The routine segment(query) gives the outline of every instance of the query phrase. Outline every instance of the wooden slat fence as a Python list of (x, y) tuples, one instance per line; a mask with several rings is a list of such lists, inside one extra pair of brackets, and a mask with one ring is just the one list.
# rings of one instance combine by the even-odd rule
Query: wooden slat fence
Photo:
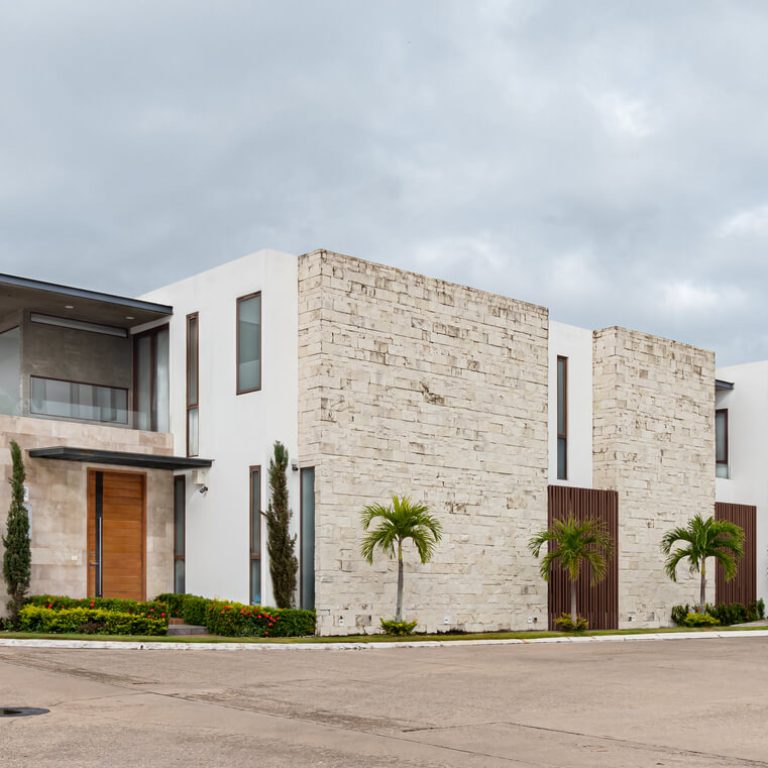
[[(578, 519), (597, 518), (605, 524), (614, 542), (614, 555), (609, 562), (605, 579), (594, 587), (590, 583), (589, 566), (584, 567), (577, 583), (578, 613), (587, 618), (591, 629), (618, 629), (618, 495), (616, 491), (597, 490), (562, 486), (548, 486), (548, 523), (550, 527), (555, 519), (565, 519), (571, 514)], [(570, 612), (570, 584), (560, 566), (555, 565), (548, 586), (548, 601), (549, 629), (555, 629), (554, 620), (564, 613)]]
[(725, 579), (723, 570), (719, 563), (716, 564), (716, 604), (747, 603), (756, 600), (756, 567), (757, 511), (755, 506), (717, 502), (715, 506), (715, 515), (716, 519), (726, 520), (742, 527), (745, 533), (744, 556), (738, 567), (737, 575), (729, 583)]

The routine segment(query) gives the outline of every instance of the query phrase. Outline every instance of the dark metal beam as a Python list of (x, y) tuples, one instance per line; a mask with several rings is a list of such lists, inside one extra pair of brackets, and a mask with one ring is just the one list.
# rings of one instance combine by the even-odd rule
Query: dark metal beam
[(109, 465), (171, 470), (200, 469), (211, 468), (213, 461), (208, 459), (114, 451), (78, 448), (65, 446), (54, 446), (50, 447), (31, 449), (27, 452), (31, 458), (51, 459)]

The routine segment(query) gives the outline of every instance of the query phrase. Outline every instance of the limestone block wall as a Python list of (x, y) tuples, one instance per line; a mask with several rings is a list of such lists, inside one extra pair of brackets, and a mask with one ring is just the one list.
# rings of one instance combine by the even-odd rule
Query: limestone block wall
[(377, 630), (379, 618), (394, 615), (396, 575), (394, 564), (382, 555), (371, 568), (360, 556), (360, 509), (369, 502), (387, 503), (393, 494), (406, 494), (430, 507), (444, 525), (444, 538), (431, 565), (421, 566), (412, 548), (407, 551), (404, 612), (426, 630), (457, 628), (480, 630), (529, 626), (528, 617), (536, 617), (538, 627), (546, 623), (547, 590), (526, 547), (528, 537), (547, 522), (547, 376), (548, 312), (541, 307), (323, 250), (300, 257), (299, 271), (299, 461), (304, 466), (316, 466), (316, 598), (319, 632), (326, 634)]
[[(87, 470), (100, 465), (30, 458), (27, 454), (28, 449), (58, 445), (144, 453), (171, 454), (170, 435), (73, 422), (0, 415), (0, 530), (4, 531), (10, 499), (11, 456), (10, 441), (15, 439), (23, 451), (29, 491), (28, 507), (31, 521), (32, 575), (30, 592), (60, 594), (84, 598), (87, 590)], [(172, 590), (173, 574), (173, 491), (172, 472), (146, 469), (147, 479), (147, 594), (149, 598), (159, 593)], [(0, 612), (4, 611), (7, 598), (4, 584), (0, 578)], [(103, 467), (109, 471), (120, 467)]]
[[(652, 627), (669, 625), (672, 604), (697, 601), (698, 577), (691, 577), (681, 564), (676, 585), (665, 576), (659, 543), (666, 530), (685, 524), (695, 513), (712, 514), (715, 500), (714, 442), (715, 364), (713, 352), (623, 328), (608, 328), (594, 333), (594, 398), (593, 462), (594, 487), (619, 491), (619, 606), (621, 627)], [(714, 572), (709, 580), (709, 599), (714, 600)]]

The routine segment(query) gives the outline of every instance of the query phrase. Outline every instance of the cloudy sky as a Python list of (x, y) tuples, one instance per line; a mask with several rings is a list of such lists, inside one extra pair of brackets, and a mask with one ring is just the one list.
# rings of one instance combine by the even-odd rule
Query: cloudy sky
[(591, 327), (626, 325), (715, 349), (722, 364), (768, 357), (768, 4), (760, 0), (578, 0), (388, 0), (376, 3), (329, 0), (0, 1), (0, 271), (134, 295), (265, 246), (298, 253), (322, 246), (548, 305), (555, 319)]

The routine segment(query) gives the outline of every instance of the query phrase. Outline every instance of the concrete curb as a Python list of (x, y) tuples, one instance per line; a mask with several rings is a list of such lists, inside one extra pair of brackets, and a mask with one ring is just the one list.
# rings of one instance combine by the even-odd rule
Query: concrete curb
[(597, 643), (649, 641), (754, 638), (768, 638), (768, 630), (746, 630), (742, 631), (687, 633), (654, 633), (630, 635), (576, 636), (545, 638), (433, 641), (359, 642), (299, 643), (201, 643), (89, 641), (0, 638), (0, 647), (111, 650), (210, 651), (238, 651), (243, 650), (266, 651), (315, 650), (376, 650), (383, 649), (456, 647), (498, 645), (518, 645), (572, 643)]

